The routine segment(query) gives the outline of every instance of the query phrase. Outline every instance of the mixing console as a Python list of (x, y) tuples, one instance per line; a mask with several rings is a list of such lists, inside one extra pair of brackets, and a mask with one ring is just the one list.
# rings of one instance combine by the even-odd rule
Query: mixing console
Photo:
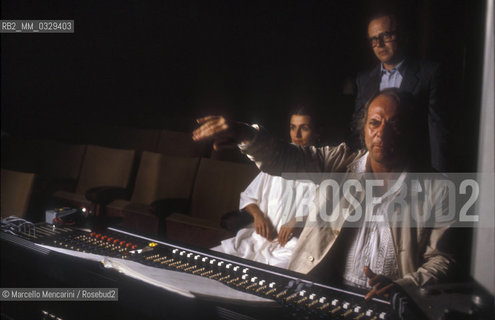
[(35, 225), (34, 230), (17, 230), (16, 235), (39, 244), (116, 258), (131, 260), (149, 266), (187, 273), (215, 280), (235, 289), (273, 300), (291, 309), (296, 316), (301, 316), (305, 318), (370, 320), (387, 319), (395, 319), (390, 302), (378, 299), (366, 301), (361, 293), (311, 282), (297, 277), (281, 269), (262, 267), (245, 260), (222, 256), (210, 251), (201, 251), (170, 243), (153, 239), (130, 233), (118, 229), (110, 228), (104, 233), (89, 232), (67, 227), (57, 227), (47, 224)]

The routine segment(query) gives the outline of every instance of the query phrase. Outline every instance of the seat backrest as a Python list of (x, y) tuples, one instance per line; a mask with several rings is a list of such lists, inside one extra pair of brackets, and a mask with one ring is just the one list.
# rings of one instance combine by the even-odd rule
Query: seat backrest
[(115, 133), (111, 147), (115, 148), (124, 149), (132, 149), (138, 152), (148, 151), (155, 152), (156, 150), (161, 130), (157, 129), (147, 129), (127, 127), (114, 127)]
[(37, 173), (40, 167), (39, 162), (42, 156), (41, 157), (42, 146), (39, 140), (35, 140), (15, 137), (7, 137), (2, 139), (1, 162), (2, 168), (16, 171)]
[(35, 173), (30, 173), (20, 172), (3, 169), (1, 171), (1, 217), (3, 218), (9, 216), (25, 217), (28, 210), (35, 177)]
[(193, 191), (191, 203), (191, 215), (194, 216), (220, 222), (221, 216), (227, 212), (238, 209), (239, 206), (240, 194), (249, 184), (259, 172), (258, 168), (253, 164), (242, 164), (203, 158), (202, 157), (199, 167)]
[(127, 188), (130, 178), (135, 155), (135, 150), (130, 150), (116, 149), (98, 146), (89, 145), (85, 154), (80, 176), (76, 188), (76, 193), (83, 194), (92, 187), (105, 186)]
[(194, 142), (192, 139), (192, 135), (190, 132), (188, 133), (165, 130), (161, 130), (157, 148), (157, 152), (169, 156), (194, 157), (201, 157), (206, 156), (209, 150), (209, 144), (204, 142)]
[(86, 150), (86, 145), (69, 144), (56, 141), (45, 140), (41, 142), (41, 152), (42, 156), (39, 161), (40, 165), (40, 170), (39, 172), (42, 176), (55, 179), (64, 179), (76, 181), (78, 178), (80, 173), (83, 160)]
[(155, 200), (176, 198), (187, 199), (191, 198), (192, 189), (198, 166), (199, 158), (172, 157), (145, 151), (142, 155), (138, 171), (131, 202), (140, 203), (149, 205)]

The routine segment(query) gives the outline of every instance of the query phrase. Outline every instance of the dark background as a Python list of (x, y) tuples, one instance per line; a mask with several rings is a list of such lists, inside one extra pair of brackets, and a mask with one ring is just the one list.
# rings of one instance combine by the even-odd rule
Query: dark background
[[(138, 1), (109, 0), (105, 1), (43, 1), (1, 0), (1, 19), (74, 19), (75, 34), (1, 34), (1, 89), (2, 131), (15, 135), (28, 132), (32, 126), (74, 125), (84, 123), (166, 128), (167, 119), (178, 117), (194, 118), (213, 113), (222, 113), (244, 121), (260, 123), (283, 138), (287, 136), (287, 109), (298, 103), (309, 103), (319, 109), (322, 121), (331, 135), (330, 142), (338, 142), (347, 137), (354, 98), (351, 88), (357, 72), (373, 67), (377, 62), (366, 42), (367, 25), (364, 19), (369, 1), (230, 1), (226, 0)], [(483, 1), (461, 0), (457, 1), (411, 0), (398, 2), (411, 19), (414, 33), (410, 41), (417, 56), (443, 63), (449, 79), (452, 161), (459, 171), (475, 170), (477, 150), (484, 15)]]

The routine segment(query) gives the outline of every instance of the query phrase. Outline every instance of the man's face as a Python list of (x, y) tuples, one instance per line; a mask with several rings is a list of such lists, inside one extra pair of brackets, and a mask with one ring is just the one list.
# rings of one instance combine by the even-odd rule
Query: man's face
[(398, 103), (390, 97), (384, 95), (380, 95), (373, 100), (369, 107), (366, 122), (364, 127), (365, 139), (365, 143), (372, 160), (378, 163), (385, 164), (394, 164), (400, 157), (399, 143), (400, 133), (398, 114)]
[(380, 61), (385, 64), (393, 64), (397, 63), (398, 50), (397, 37), (395, 25), (390, 16), (385, 16), (374, 19), (370, 22), (368, 28), (368, 36), (375, 54)]
[(307, 146), (313, 144), (313, 132), (311, 124), (311, 117), (306, 115), (292, 115), (290, 121), (290, 135), (292, 143), (302, 146)]

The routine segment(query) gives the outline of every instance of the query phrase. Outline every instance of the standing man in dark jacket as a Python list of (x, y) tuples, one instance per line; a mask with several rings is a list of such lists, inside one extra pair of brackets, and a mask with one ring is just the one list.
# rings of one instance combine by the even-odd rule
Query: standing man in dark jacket
[(425, 162), (429, 159), (432, 167), (439, 171), (447, 171), (447, 115), (446, 104), (444, 100), (445, 96), (442, 89), (443, 83), (439, 69), (439, 64), (415, 59), (406, 54), (407, 34), (396, 13), (391, 11), (383, 11), (370, 16), (368, 27), (368, 37), (369, 43), (380, 63), (370, 71), (360, 73), (357, 78), (357, 95), (354, 113), (354, 119), (358, 118), (359, 113), (369, 98), (377, 92), (386, 88), (394, 87), (410, 93), (416, 98), (419, 109), (417, 113), (417, 118), (410, 120), (415, 122), (418, 151), (425, 155)]

